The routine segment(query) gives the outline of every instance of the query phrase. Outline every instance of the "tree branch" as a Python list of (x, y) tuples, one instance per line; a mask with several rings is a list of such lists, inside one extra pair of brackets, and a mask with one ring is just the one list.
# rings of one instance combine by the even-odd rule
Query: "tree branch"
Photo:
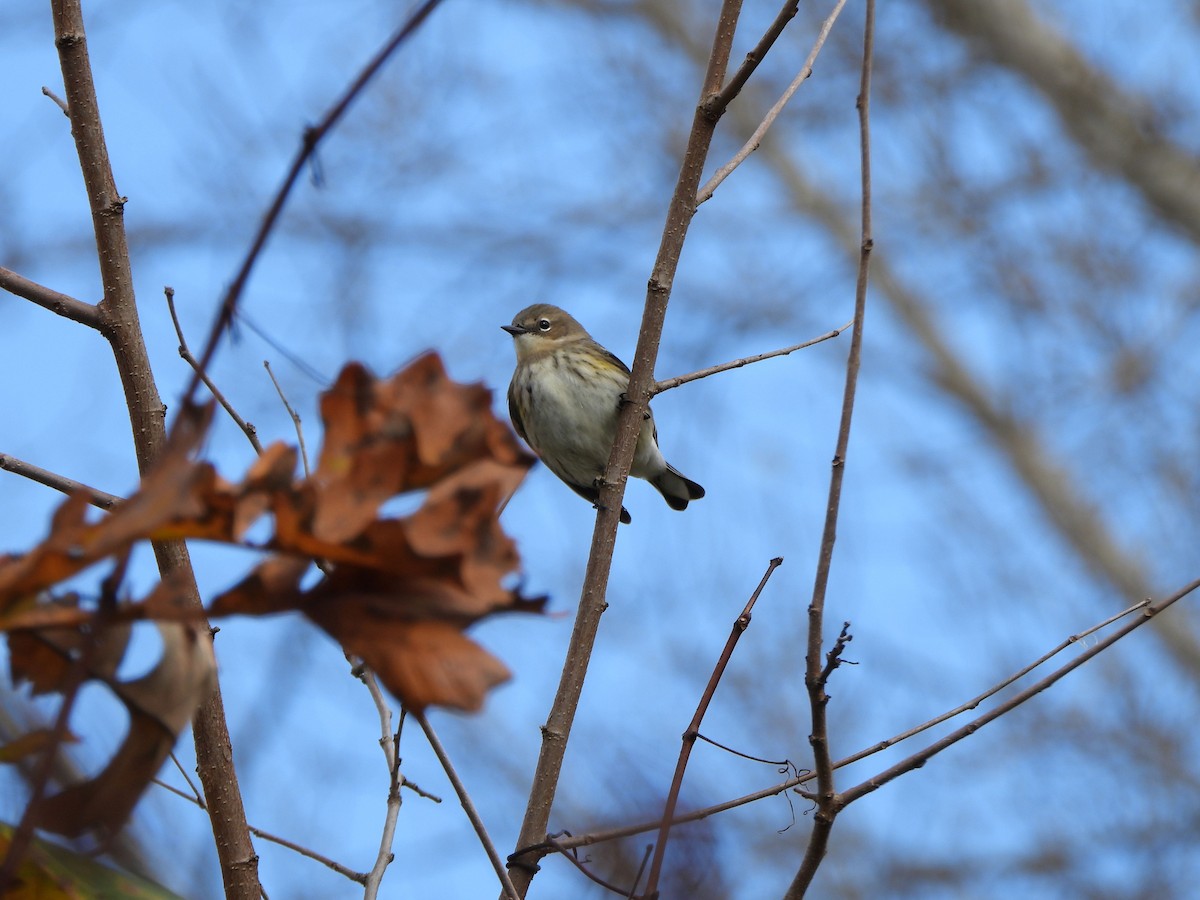
[(688, 727), (683, 736), (681, 749), (666, 802), (650, 867), (645, 893), (647, 898), (657, 898), (659, 881), (672, 822), (674, 818), (684, 773), (706, 712), (742, 634), (749, 626), (753, 609), (761, 593), (773, 573), (783, 562), (782, 556), (771, 559), (767, 569), (733, 626)]
[(710, 199), (718, 186), (752, 153), (760, 147), (763, 138), (797, 90), (811, 76), (814, 63), (844, 5), (847, 0), (838, 0), (836, 6), (823, 23), (819, 31), (817, 39), (800, 71), (755, 130), (751, 137), (735, 155), (715, 173), (697, 194), (695, 202), (698, 206)]
[(231, 322), (239, 300), (255, 264), (282, 211), (291, 190), (321, 141), (337, 124), (353, 102), (396, 50), (412, 35), (439, 4), (442, 0), (424, 0), (360, 72), (358, 76), (316, 126), (306, 129), (300, 148), (261, 223), (242, 264), (222, 299), (219, 311), (210, 332), (194, 375), (185, 393), (185, 400), (190, 401), (199, 385), (199, 373), (209, 367), (219, 339)]
[(32, 281), (6, 268), (0, 267), (0, 287), (10, 293), (28, 300), (56, 314), (97, 330), (103, 330), (103, 318), (97, 306), (83, 302)]
[(826, 709), (829, 698), (825, 688), (837, 654), (832, 654), (826, 667), (822, 663), (824, 606), (837, 529), (837, 524), (860, 362), (870, 260), (873, 245), (871, 207), (870, 128), (870, 96), (874, 30), (874, 0), (866, 0), (863, 53), (858, 105), (860, 128), (861, 181), (861, 235), (853, 330), (847, 364), (841, 419), (831, 474), (826, 518), (811, 602), (809, 606), (805, 682), (809, 697), (812, 723), (811, 742), (817, 783), (817, 809), (814, 814), (812, 834), (802, 862), (784, 900), (797, 900), (805, 894), (825, 854), (830, 834), (839, 809), (828, 737)]
[[(626, 395), (629, 400), (621, 410), (613, 446), (605, 472), (579, 606), (557, 693), (542, 733), (542, 744), (517, 845), (522, 848), (544, 841), (566, 747), (604, 608), (622, 498), (636, 442), (654, 383), (653, 372), (673, 279), (695, 207), (694, 198), (717, 122), (726, 107), (718, 96), (724, 79), (742, 0), (724, 0), (675, 190), (668, 209), (657, 258), (650, 276), (642, 322)], [(531, 858), (510, 856), (514, 884), (523, 898), (544, 852)]]
[(651, 389), (651, 397), (667, 391), (696, 380), (768, 359), (789, 355), (791, 353), (837, 337), (853, 324), (852, 320), (839, 328), (798, 344), (712, 366), (687, 374), (656, 382)]
[(414, 711), (410, 713), (421, 727), (452, 785), (502, 885), (502, 897), (506, 900), (518, 900), (519, 895), (500, 856), (489, 836), (478, 812), (445, 749), (423, 711)]
[[(157, 390), (139, 323), (123, 217), (124, 198), (118, 194), (107, 152), (88, 53), (80, 0), (52, 0), (55, 42), (58, 49), (72, 131), (91, 210), (104, 297), (98, 307), (122, 383), (131, 423), (139, 471), (145, 474), (166, 445), (165, 410)], [(217, 686), (209, 699), (202, 704), (193, 721), (198, 768), (204, 786), (227, 898), (235, 900), (257, 900), (261, 892), (257, 872), (257, 861), (245, 819), (220, 692)], [(180, 540), (152, 544), (162, 578), (175, 577), (187, 585), (191, 603), (199, 612), (202, 608), (186, 545)]]
[(84, 492), (87, 496), (88, 502), (94, 506), (106, 510), (121, 502), (124, 498), (91, 487), (85, 484), (49, 471), (6, 454), (0, 453), (0, 469), (25, 477), (66, 494)]

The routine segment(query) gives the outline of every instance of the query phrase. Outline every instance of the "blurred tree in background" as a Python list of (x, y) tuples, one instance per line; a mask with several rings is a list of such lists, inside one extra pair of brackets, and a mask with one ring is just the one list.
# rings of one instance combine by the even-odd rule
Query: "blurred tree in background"
[[(965, 701), (1070, 635), (1146, 597), (1164, 595), (1196, 577), (1200, 527), (1200, 115), (1200, 8), (1194, 4), (899, 0), (878, 7), (873, 112), (875, 246), (864, 361), (829, 601), (829, 622), (852, 621), (854, 667), (839, 669), (830, 685), (833, 756), (845, 756)], [(630, 360), (649, 271), (712, 34), (715, 5), (685, 0), (444, 4), (325, 145), (249, 286), (237, 340), (221, 350), (212, 375), (264, 436), (289, 438), (291, 425), (260, 365), (268, 357), (306, 423), (315, 422), (315, 397), (348, 357), (387, 372), (434, 346), (457, 380), (507, 384), (512, 349), (498, 326), (534, 300), (564, 305), (605, 345)], [(769, 558), (784, 556), (718, 694), (704, 733), (749, 755), (807, 764), (804, 628), (835, 436), (846, 344), (841, 340), (674, 390), (654, 403), (667, 455), (709, 490), (704, 501), (676, 515), (637, 483), (626, 494), (635, 523), (620, 531), (607, 611), (551, 823), (575, 834), (658, 815), (687, 721), (729, 628)], [(1198, 879), (1200, 616), (1188, 599), (1029, 704), (860, 803), (839, 822), (813, 892), (821, 897), (1187, 896)], [(353, 0), (342, 4), (87, 5), (89, 44), (118, 185), (124, 195), (144, 330), (168, 406), (188, 380), (160, 291), (173, 285), (187, 333), (201, 336), (301, 134), (397, 23), (390, 5)], [(806, 83), (756, 153), (699, 209), (676, 282), (657, 370), (659, 378), (798, 341), (841, 325), (852, 315), (858, 232), (857, 94), (862, 7), (850, 2)], [(295, 620), (228, 620), (216, 645), (249, 820), (354, 867), (370, 866), (387, 788), (373, 708), (334, 644)], [(489, 623), (474, 631), (516, 674), (478, 717), (438, 719), (443, 736), (500, 847), (511, 851), (582, 576), (593, 513), (540, 467), (504, 513), (522, 549), (530, 590), (550, 593), (563, 618)], [(97, 294), (92, 236), (65, 118), (39, 91), (59, 77), (46, 10), (13, 3), (0, 12), (0, 76), (8, 112), (0, 132), (0, 265), (86, 300)], [(67, 323), (10, 296), (5, 307), (1, 450), (117, 494), (136, 480), (119, 391), (103, 346)], [(765, 800), (674, 831), (663, 897), (781, 896), (811, 830), (802, 798)], [(489, 896), (495, 880), (456, 807), (405, 794), (387, 896)], [(134, 829), (165, 883), (192, 897), (220, 892), (204, 814), (162, 791), (143, 800)], [(798, 70), (831, 3), (807, 4), (721, 123), (709, 170), (735, 152)], [(688, 771), (682, 807), (703, 807), (780, 781), (777, 771), (701, 746)], [(353, 896), (349, 881), (260, 840), (263, 884), (274, 897)], [(58, 496), (5, 474), (0, 547), (14, 551), (36, 541)], [(589, 867), (618, 884), (631, 882), (649, 837), (588, 848)], [(547, 858), (530, 896), (603, 896), (563, 860)], [(452, 796), (415, 730), (401, 744), (405, 775), (432, 792)], [(245, 560), (200, 546), (195, 563), (206, 597), (230, 585)], [(240, 472), (250, 451), (231, 423), (219, 422), (208, 453)], [(754, 2), (745, 11), (734, 58), (749, 49), (778, 7)], [(849, 784), (908, 753), (902, 746), (838, 774)], [(100, 708), (76, 733), (121, 732)], [(8, 780), (4, 819), (20, 814), (21, 783)], [(103, 738), (81, 746), (81, 765), (104, 756)]]

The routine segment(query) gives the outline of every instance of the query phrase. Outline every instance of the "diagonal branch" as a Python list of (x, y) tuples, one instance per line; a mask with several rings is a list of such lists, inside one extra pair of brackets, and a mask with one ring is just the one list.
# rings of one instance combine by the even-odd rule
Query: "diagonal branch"
[(245, 258), (221, 301), (221, 305), (190, 383), (184, 395), (189, 402), (200, 384), (200, 373), (208, 369), (220, 338), (231, 322), (241, 295), (248, 281), (250, 274), (270, 235), (296, 182), (321, 141), (338, 123), (349, 107), (397, 49), (412, 35), (439, 4), (442, 0), (424, 0), (368, 63), (316, 126), (306, 129), (300, 147), (258, 229)]
[(733, 626), (682, 740), (682, 746), (664, 809), (648, 877), (645, 896), (651, 898), (658, 898), (658, 886), (671, 826), (676, 810), (684, 773), (704, 717), (739, 640), (742, 634), (749, 626), (754, 606), (772, 574), (783, 562), (782, 556), (771, 559), (767, 569)]
[[(607, 588), (621, 503), (636, 442), (654, 383), (653, 372), (672, 283), (695, 207), (694, 198), (718, 119), (726, 107), (717, 97), (722, 87), (742, 0), (724, 0), (715, 30), (713, 44), (675, 190), (670, 202), (656, 260), (649, 282), (640, 332), (626, 395), (629, 400), (622, 408), (598, 503), (598, 512), (576, 618), (555, 700), (542, 731), (543, 740), (517, 845), (518, 849), (544, 842), (568, 740), (606, 600)], [(509, 861), (515, 887), (523, 898), (545, 851), (513, 853)]]
[(101, 509), (109, 509), (123, 500), (120, 496), (110, 494), (69, 478), (57, 474), (7, 454), (0, 453), (0, 469), (25, 477), (66, 494), (82, 492), (86, 494), (90, 504)]
[(41, 285), (6, 268), (0, 267), (0, 288), (30, 301), (56, 314), (97, 330), (103, 330), (103, 317), (98, 307)]
[(659, 381), (654, 384), (651, 391), (653, 396), (697, 380), (737, 368), (769, 359), (787, 355), (791, 353), (837, 337), (853, 324), (852, 320), (839, 328), (798, 344), (712, 366), (687, 374)]
[(695, 200), (697, 207), (711, 198), (717, 187), (760, 146), (763, 138), (797, 90), (811, 75), (815, 61), (844, 5), (847, 0), (838, 0), (836, 6), (823, 23), (819, 31), (818, 36), (802, 68), (739, 151), (711, 177), (699, 191)]

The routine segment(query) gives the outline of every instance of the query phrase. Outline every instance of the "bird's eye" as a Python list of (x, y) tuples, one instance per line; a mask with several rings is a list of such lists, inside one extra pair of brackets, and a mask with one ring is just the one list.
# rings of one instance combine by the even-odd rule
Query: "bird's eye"
[(538, 326), (540, 330), (544, 332), (550, 330), (551, 324), (550, 320), (546, 318), (543, 318), (538, 321)]

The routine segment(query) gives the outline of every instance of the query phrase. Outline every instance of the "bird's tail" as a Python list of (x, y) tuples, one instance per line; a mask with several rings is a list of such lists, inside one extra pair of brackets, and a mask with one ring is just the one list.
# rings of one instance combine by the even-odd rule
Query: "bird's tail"
[(661, 493), (671, 509), (680, 510), (686, 509), (690, 501), (705, 497), (704, 487), (686, 477), (668, 463), (665, 470), (649, 481)]

